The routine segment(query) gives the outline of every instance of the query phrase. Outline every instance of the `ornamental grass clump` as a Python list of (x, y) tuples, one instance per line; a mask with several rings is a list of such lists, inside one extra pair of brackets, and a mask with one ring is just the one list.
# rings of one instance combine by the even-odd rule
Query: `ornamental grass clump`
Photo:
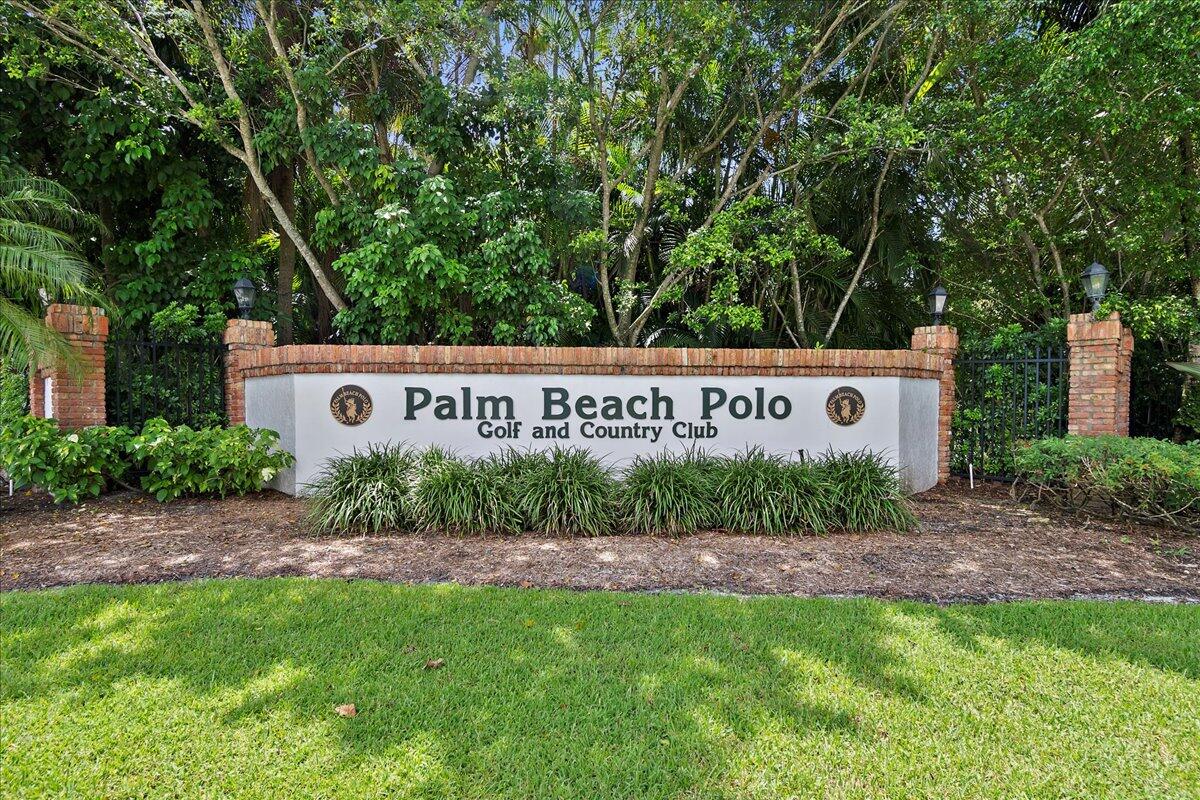
[(579, 448), (535, 452), (512, 450), (477, 459), (464, 459), (439, 448), (420, 450), (388, 445), (375, 447), (330, 461), (312, 488), (309, 517), (320, 532), (376, 532), (384, 529), (438, 531), (459, 534), (514, 534), (526, 530), (548, 535), (599, 535), (627, 533), (679, 536), (710, 528), (771, 535), (825, 532), (831, 529), (907, 529), (915, 522), (902, 496), (896, 472), (885, 460), (865, 452), (830, 456), (819, 462), (799, 462), (755, 448), (731, 457), (713, 457), (698, 450), (639, 456), (616, 479), (598, 458)]
[(781, 471), (782, 487), (785, 494), (785, 507), (787, 514), (789, 532), (804, 532), (823, 533), (836, 524), (837, 510), (836, 490), (823, 470), (810, 462), (788, 462)]
[(783, 471), (786, 463), (781, 456), (766, 453), (759, 449), (751, 449), (727, 459), (721, 459), (713, 470), (714, 492), (719, 504), (718, 519), (721, 527), (735, 532), (777, 534), (788, 531), (788, 513), (783, 484)]
[(648, 456), (637, 456), (624, 473), (620, 491), (622, 514), (627, 529), (632, 533), (677, 535), (690, 534), (699, 529), (717, 527), (719, 518), (713, 479), (717, 461), (698, 451), (691, 451), (682, 454), (664, 453)]
[(309, 487), (309, 521), (314, 530), (324, 533), (375, 533), (387, 529), (411, 529), (415, 523), (412, 494), (419, 454), (408, 447), (389, 444), (370, 445), (364, 450), (330, 459), (325, 463), (319, 476)]
[(515, 491), (522, 520), (530, 530), (549, 535), (576, 535), (597, 536), (616, 532), (619, 520), (617, 511), (618, 495), (616, 482), (602, 463), (587, 451), (576, 448), (557, 448), (547, 453), (535, 454), (510, 454), (503, 460), (500, 470)]
[(503, 460), (495, 458), (466, 460), (436, 452), (422, 458), (415, 490), (415, 507), (421, 530), (442, 531), (458, 534), (519, 533), (522, 528), (522, 517), (514, 487), (506, 472)]
[(811, 464), (790, 461), (780, 455), (770, 454), (756, 448), (716, 462), (712, 470), (714, 501), (717, 505), (720, 526), (732, 531), (773, 535), (809, 532), (823, 532), (830, 526), (835, 494), (822, 473)]
[(916, 525), (916, 520), (903, 493), (896, 469), (880, 455), (864, 450), (850, 453), (827, 453), (817, 468), (831, 489), (833, 502), (830, 526), (855, 531), (882, 530), (909, 530)]

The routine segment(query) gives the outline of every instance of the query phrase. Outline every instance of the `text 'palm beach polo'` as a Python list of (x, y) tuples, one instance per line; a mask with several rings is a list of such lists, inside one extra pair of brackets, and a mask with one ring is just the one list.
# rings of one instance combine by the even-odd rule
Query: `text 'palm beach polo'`
[[(674, 399), (659, 387), (651, 387), (649, 393), (628, 396), (579, 394), (573, 397), (567, 388), (543, 386), (541, 421), (557, 423), (533, 426), (532, 439), (567, 439), (571, 437), (571, 422), (579, 419), (578, 433), (584, 439), (647, 439), (653, 444), (668, 430), (676, 439), (711, 439), (719, 430), (711, 421), (723, 415), (733, 419), (786, 419), (792, 412), (792, 401), (779, 393), (768, 398), (765, 388), (756, 388), (753, 395), (733, 395), (718, 387), (700, 387), (700, 420), (675, 420)], [(507, 395), (474, 395), (470, 387), (463, 386), (458, 396), (447, 394), (434, 395), (429, 389), (408, 386), (404, 390), (404, 420), (415, 421), (428, 414), (438, 420), (479, 420), (478, 431), (483, 438), (517, 439), (523, 422), (516, 420), (514, 399)]]

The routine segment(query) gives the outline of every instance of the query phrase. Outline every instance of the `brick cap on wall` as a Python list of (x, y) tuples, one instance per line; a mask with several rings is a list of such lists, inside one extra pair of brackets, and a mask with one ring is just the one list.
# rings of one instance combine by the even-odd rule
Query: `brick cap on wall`
[(1069, 317), (1067, 329), (1067, 339), (1070, 344), (1102, 341), (1118, 342), (1123, 338), (1125, 329), (1121, 322), (1120, 314), (1116, 312), (1110, 313), (1105, 319), (1099, 320), (1094, 317), (1092, 312), (1074, 314)]
[(271, 322), (237, 319), (229, 319), (223, 334), (223, 340), (226, 345), (251, 345), (261, 347), (271, 347), (274, 343), (274, 331)]
[(455, 346), (293, 345), (246, 352), (241, 363), (243, 377), (304, 373), (393, 373), (606, 374), (678, 374), (810, 376), (891, 376), (937, 379), (942, 375), (942, 359), (935, 354), (902, 350), (836, 350), (659, 348), (488, 346)]
[(914, 329), (911, 340), (912, 349), (945, 353), (958, 351), (959, 339), (956, 328), (944, 325), (931, 325), (923, 326)]
[(106, 338), (109, 332), (109, 319), (102, 308), (67, 304), (55, 303), (48, 306), (46, 311), (45, 320), (48, 326), (68, 336), (92, 336)]

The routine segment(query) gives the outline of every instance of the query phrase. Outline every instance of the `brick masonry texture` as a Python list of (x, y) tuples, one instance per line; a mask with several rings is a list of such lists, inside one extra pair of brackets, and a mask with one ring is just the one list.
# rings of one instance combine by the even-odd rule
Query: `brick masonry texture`
[(903, 350), (834, 350), (653, 348), (452, 346), (295, 345), (245, 351), (239, 363), (242, 378), (295, 373), (413, 373), (666, 375), (895, 376), (938, 379), (942, 372), (940, 357)]
[(1068, 323), (1067, 336), (1069, 348), (1069, 406), (1068, 433), (1080, 435), (1128, 435), (1131, 358), (1133, 350), (1133, 337), (1129, 328), (1122, 326), (1118, 313), (1099, 321), (1090, 313), (1071, 315)]
[(79, 360), (75, 365), (54, 364), (30, 370), (30, 410), (33, 415), (42, 417), (45, 409), (44, 382), (48, 377), (52, 384), (52, 413), (61, 428), (73, 429), (106, 424), (105, 387), (105, 345), (109, 330), (109, 320), (101, 309), (64, 304), (53, 304), (48, 307), (45, 319), (48, 326), (62, 334), (77, 353)]
[(245, 420), (245, 368), (257, 352), (271, 350), (274, 344), (274, 332), (271, 323), (265, 322), (233, 319), (228, 321), (223, 336), (225, 347), (225, 382), (226, 414), (231, 425), (242, 424)]
[(955, 404), (955, 373), (953, 361), (957, 353), (959, 342), (957, 331), (953, 327), (939, 325), (919, 327), (914, 330), (911, 342), (912, 350), (928, 354), (938, 360), (939, 400), (938, 465), (938, 482), (943, 482), (949, 477), (950, 469), (951, 428)]

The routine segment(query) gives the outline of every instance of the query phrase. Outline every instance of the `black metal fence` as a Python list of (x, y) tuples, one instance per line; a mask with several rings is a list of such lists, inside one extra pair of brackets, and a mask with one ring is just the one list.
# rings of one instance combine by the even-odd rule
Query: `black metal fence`
[(951, 470), (958, 474), (973, 472), (976, 477), (1009, 480), (1013, 478), (1013, 456), (1022, 441), (1065, 435), (1067, 426), (1069, 366), (1066, 347), (1035, 347), (1031, 352), (1016, 356), (973, 356), (966, 354), (956, 359), (956, 407), (952, 425)]
[(106, 395), (107, 417), (109, 425), (123, 425), (138, 429), (150, 418), (162, 417), (174, 425), (185, 424), (194, 427), (222, 425), (226, 422), (223, 379), (223, 347), (219, 342), (181, 343), (151, 341), (109, 341), (106, 346)]

